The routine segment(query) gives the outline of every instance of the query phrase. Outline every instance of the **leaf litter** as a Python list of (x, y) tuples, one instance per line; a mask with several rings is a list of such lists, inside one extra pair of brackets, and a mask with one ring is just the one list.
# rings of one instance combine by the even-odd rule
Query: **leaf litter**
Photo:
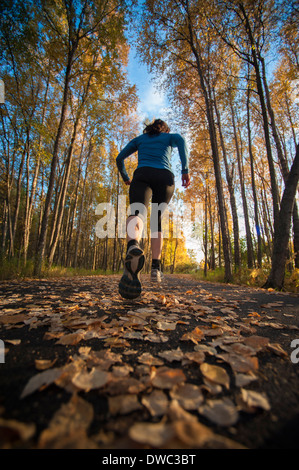
[[(257, 328), (287, 329), (289, 326), (273, 322), (256, 312), (252, 312), (245, 318), (240, 314), (237, 301), (228, 301), (201, 289), (183, 291), (179, 288), (177, 294), (162, 295), (158, 292), (146, 291), (141, 299), (128, 305), (116, 294), (116, 280), (100, 276), (101, 288), (94, 287), (87, 292), (72, 292), (67, 303), (54, 294), (44, 295), (41, 302), (15, 309), (9, 305), (8, 299), (3, 300), (0, 321), (3, 330), (26, 328), (30, 329), (47, 328), (42, 340), (65, 349), (68, 357), (64, 365), (57, 366), (57, 358), (33, 358), (35, 372), (24, 386), (19, 399), (25, 400), (52, 387), (64, 390), (71, 398), (54, 413), (47, 427), (36, 437), (38, 448), (98, 448), (117, 441), (119, 432), (117, 418), (128, 419), (128, 425), (122, 434), (128, 443), (155, 448), (179, 446), (179, 448), (242, 448), (242, 444), (218, 434), (219, 428), (228, 429), (240, 421), (240, 413), (252, 414), (271, 410), (271, 404), (265, 393), (257, 391), (259, 380), (259, 355), (268, 353), (285, 360), (288, 356), (279, 343), (271, 343), (267, 337), (257, 334)], [(99, 435), (90, 435), (89, 430), (95, 418), (93, 402), (87, 400), (94, 393), (107, 399), (108, 425), (103, 427)], [(14, 428), (17, 442), (27, 442), (35, 433), (35, 425), (1, 419), (0, 426)], [(173, 343), (173, 336), (177, 342), (177, 348), (169, 347)], [(264, 308), (282, 307), (268, 303)], [(256, 384), (254, 390), (246, 389), (252, 383)], [(11, 344), (20, 345), (20, 341), (11, 340)], [(135, 423), (131, 424), (130, 415), (135, 416)], [(14, 296), (14, 302), (24, 300)], [(7, 440), (5, 446), (13, 446)], [(289, 329), (297, 329), (292, 324)]]

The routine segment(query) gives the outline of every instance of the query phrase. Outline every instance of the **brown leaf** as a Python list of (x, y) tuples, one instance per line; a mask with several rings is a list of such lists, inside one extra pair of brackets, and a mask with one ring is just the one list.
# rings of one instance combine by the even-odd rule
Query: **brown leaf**
[(142, 409), (142, 405), (139, 403), (137, 395), (127, 394), (125, 395), (119, 395), (111, 397), (108, 397), (108, 401), (109, 409), (110, 414), (113, 415), (121, 414), (122, 415), (130, 413), (134, 411)]
[(270, 343), (267, 345), (267, 349), (272, 352), (279, 356), (284, 358), (288, 358), (289, 357), (287, 352), (282, 348), (280, 344), (276, 343)]
[(243, 342), (245, 345), (249, 346), (254, 349), (257, 352), (264, 350), (267, 346), (269, 342), (269, 339), (265, 337), (254, 335), (253, 335), (244, 339)]
[(241, 395), (238, 400), (238, 404), (242, 407), (242, 410), (250, 413), (254, 413), (259, 408), (263, 409), (267, 411), (271, 409), (268, 399), (266, 395), (258, 392), (244, 389), (241, 389)]
[(192, 352), (189, 352), (185, 353), (185, 358), (186, 358), (190, 361), (200, 364), (204, 362), (205, 358), (205, 356), (204, 352), (200, 351), (196, 351)]
[(169, 406), (168, 412), (167, 414), (171, 421), (193, 421), (197, 422), (197, 417), (194, 415), (186, 411), (182, 408), (177, 400), (172, 400)]
[(217, 384), (222, 385), (229, 389), (230, 385), (230, 380), (226, 370), (221, 367), (213, 365), (211, 365), (207, 363), (204, 363), (200, 365), (200, 369), (203, 375), (210, 381)]
[(204, 332), (198, 327), (195, 328), (195, 329), (191, 331), (184, 334), (180, 339), (182, 341), (191, 341), (196, 344), (204, 338)]
[(176, 386), (169, 392), (172, 399), (177, 401), (184, 409), (189, 410), (197, 410), (198, 406), (202, 404), (204, 400), (200, 387), (194, 384), (188, 383), (184, 383)]
[(42, 372), (32, 377), (28, 382), (23, 390), (21, 395), (20, 398), (24, 398), (30, 394), (31, 394), (39, 389), (44, 386), (47, 386), (51, 384), (62, 375), (64, 369), (60, 368), (53, 368), (55, 369), (50, 369)]
[(229, 398), (226, 397), (220, 400), (209, 400), (203, 405), (199, 407), (198, 412), (214, 423), (218, 425), (227, 427), (236, 424), (239, 418), (239, 414), (235, 405)]
[(158, 388), (165, 389), (170, 389), (174, 386), (185, 381), (186, 377), (181, 369), (174, 369), (165, 367), (161, 367), (154, 370), (152, 374), (151, 381), (152, 385)]
[(144, 406), (148, 409), (152, 417), (153, 416), (160, 416), (166, 414), (168, 407), (168, 403), (169, 405), (168, 399), (165, 393), (161, 390), (154, 390), (150, 395), (146, 395), (142, 397), (141, 401)]
[(170, 362), (176, 361), (180, 361), (184, 356), (184, 354), (179, 347), (177, 349), (173, 350), (168, 350), (158, 353), (158, 356), (163, 358)]
[(87, 392), (93, 389), (97, 389), (102, 387), (108, 383), (110, 379), (110, 374), (97, 368), (93, 368), (90, 372), (82, 371), (77, 374), (73, 377), (72, 382), (75, 386)]
[(72, 333), (62, 336), (56, 343), (56, 344), (67, 345), (75, 345), (79, 343), (83, 338), (85, 334), (85, 332), (78, 332), (76, 333)]
[(202, 424), (197, 421), (185, 421), (177, 421), (173, 423), (173, 427), (177, 438), (186, 445), (193, 449), (200, 448), (206, 444), (214, 435), (213, 431), (206, 426)]
[(254, 357), (248, 356), (239, 356), (233, 353), (229, 353), (225, 354), (221, 354), (217, 356), (225, 362), (229, 363), (234, 372), (246, 373), (257, 370), (259, 366), (257, 357), (253, 356)]
[(82, 440), (86, 437), (86, 433), (94, 417), (93, 409), (92, 405), (77, 395), (73, 395), (69, 402), (67, 404), (63, 404), (60, 408), (54, 415), (50, 422), (49, 427), (41, 433), (39, 441), (39, 448), (62, 448), (62, 439), (71, 436), (73, 437), (73, 442), (76, 442), (75, 447), (80, 448), (83, 444)]
[(162, 365), (164, 364), (163, 361), (157, 358), (156, 358), (151, 354), (147, 352), (145, 352), (138, 358), (138, 362), (149, 365)]
[(140, 422), (134, 424), (129, 430), (129, 435), (132, 440), (141, 444), (152, 446), (158, 448), (165, 446), (174, 436), (174, 431), (171, 425), (164, 422), (156, 423)]
[(39, 370), (45, 370), (51, 368), (55, 363), (57, 359), (56, 357), (54, 360), (42, 360), (35, 359), (35, 367)]

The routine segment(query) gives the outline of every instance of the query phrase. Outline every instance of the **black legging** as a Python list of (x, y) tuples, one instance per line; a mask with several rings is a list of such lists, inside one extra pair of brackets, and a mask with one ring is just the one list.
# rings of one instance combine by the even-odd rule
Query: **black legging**
[[(142, 167), (135, 170), (130, 187), (129, 194), (131, 209), (131, 215), (138, 215), (146, 222), (147, 211), (151, 197), (152, 199), (151, 230), (153, 232), (161, 232), (161, 218), (173, 194), (175, 186), (174, 181), (174, 176), (172, 172), (166, 169), (160, 169), (149, 167)], [(154, 210), (158, 208), (158, 214), (156, 210)], [(157, 205), (160, 205), (159, 210)]]

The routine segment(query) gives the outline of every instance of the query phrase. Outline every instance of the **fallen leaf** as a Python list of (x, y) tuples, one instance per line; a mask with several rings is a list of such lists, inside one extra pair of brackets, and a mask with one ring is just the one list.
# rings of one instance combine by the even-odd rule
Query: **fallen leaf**
[(289, 357), (287, 352), (282, 348), (280, 344), (276, 343), (270, 343), (267, 345), (267, 349), (272, 352), (273, 352), (277, 355), (281, 357), (287, 358)]
[(238, 402), (239, 405), (242, 406), (242, 410), (250, 413), (255, 412), (259, 408), (263, 409), (267, 411), (271, 409), (268, 399), (266, 395), (258, 392), (244, 389), (241, 389), (241, 397), (239, 397)]
[(169, 402), (166, 394), (161, 390), (154, 390), (151, 394), (143, 396), (141, 400), (142, 404), (148, 409), (152, 417), (159, 416), (166, 414), (168, 408)]
[(202, 424), (197, 421), (188, 421), (185, 420), (181, 421), (177, 421), (173, 423), (173, 428), (175, 432), (177, 438), (186, 445), (192, 449), (199, 448), (205, 445), (214, 435), (213, 431), (208, 427)]
[(200, 365), (200, 369), (205, 378), (214, 383), (225, 386), (228, 390), (230, 386), (230, 380), (228, 374), (225, 369), (219, 366), (213, 365), (211, 365), (207, 363), (204, 363)]
[(43, 360), (35, 359), (35, 367), (39, 370), (45, 370), (51, 368), (55, 363), (57, 359), (56, 357), (54, 360)]
[(67, 345), (75, 345), (79, 343), (84, 337), (85, 336), (85, 332), (75, 332), (77, 333), (72, 333), (62, 336), (56, 343), (56, 344)]
[(198, 408), (198, 412), (211, 421), (217, 425), (227, 427), (236, 424), (239, 418), (239, 414), (236, 407), (233, 402), (228, 398), (226, 397), (220, 400), (209, 400), (203, 405)]
[(253, 374), (247, 374), (237, 373), (235, 376), (235, 385), (238, 387), (242, 387), (247, 385), (253, 381), (257, 380), (257, 377)]
[(204, 334), (202, 330), (198, 327), (195, 328), (195, 329), (191, 331), (184, 334), (180, 339), (182, 341), (191, 341), (196, 344), (204, 338)]
[(167, 415), (171, 421), (193, 421), (197, 422), (197, 417), (187, 411), (182, 407), (181, 406), (178, 401), (174, 399), (175, 400), (172, 400), (169, 406)]
[(202, 392), (200, 387), (194, 384), (188, 383), (184, 383), (174, 387), (169, 393), (172, 399), (177, 401), (184, 409), (189, 410), (195, 410), (203, 403), (204, 399)]
[(163, 361), (157, 358), (156, 358), (149, 353), (145, 352), (138, 358), (138, 362), (149, 365), (162, 365), (164, 364)]
[(68, 403), (62, 405), (54, 415), (51, 420), (48, 428), (41, 433), (39, 440), (39, 448), (63, 448), (62, 442), (64, 438), (72, 436), (72, 441), (75, 448), (85, 448), (85, 441), (87, 440), (86, 433), (93, 419), (94, 414), (92, 405), (77, 395), (73, 395)]
[(243, 342), (244, 344), (249, 346), (254, 349), (255, 349), (256, 352), (263, 351), (261, 350), (265, 349), (269, 342), (269, 339), (265, 337), (252, 335), (244, 339)]
[(223, 353), (225, 354), (220, 354), (217, 356), (225, 362), (229, 363), (234, 372), (247, 373), (251, 371), (259, 370), (258, 369), (258, 361), (257, 357), (253, 356), (238, 356), (237, 354), (231, 353)]
[(47, 386), (51, 384), (62, 375), (64, 369), (60, 368), (53, 368), (55, 369), (50, 369), (42, 372), (32, 377), (28, 382), (22, 392), (22, 393), (20, 397), (22, 399), (31, 394), (39, 389), (43, 386)]
[(142, 409), (142, 405), (139, 403), (137, 395), (127, 394), (125, 395), (119, 395), (111, 397), (108, 397), (108, 401), (109, 411), (111, 415), (115, 415), (119, 414), (124, 415), (132, 412), (138, 410)]
[(158, 448), (165, 446), (174, 436), (174, 432), (173, 427), (169, 424), (162, 421), (159, 423), (154, 423), (142, 422), (136, 423), (130, 427), (129, 432), (129, 436), (132, 440), (141, 444), (152, 446)]
[(90, 372), (82, 371), (77, 374), (73, 377), (72, 382), (75, 386), (87, 392), (93, 389), (97, 389), (102, 387), (108, 383), (110, 379), (110, 374), (97, 368), (93, 368)]
[(186, 357), (189, 361), (194, 362), (198, 364), (202, 364), (203, 363), (205, 359), (205, 355), (203, 351), (195, 351), (193, 352), (189, 352), (185, 353), (185, 359)]
[(179, 347), (177, 349), (173, 350), (168, 350), (158, 353), (158, 356), (163, 358), (170, 362), (176, 361), (180, 361), (184, 356), (184, 354)]
[(164, 367), (159, 367), (153, 371), (152, 375), (151, 380), (152, 385), (158, 388), (165, 389), (170, 389), (174, 386), (185, 381), (186, 377), (181, 369), (175, 369)]

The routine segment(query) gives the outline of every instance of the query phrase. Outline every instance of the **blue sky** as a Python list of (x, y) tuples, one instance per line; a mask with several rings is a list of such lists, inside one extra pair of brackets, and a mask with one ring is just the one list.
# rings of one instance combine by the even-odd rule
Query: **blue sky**
[(135, 48), (131, 46), (128, 69), (128, 74), (130, 82), (136, 85), (139, 98), (138, 114), (139, 114), (142, 120), (147, 118), (151, 120), (154, 118), (159, 118), (163, 119), (169, 110), (167, 100), (164, 94), (158, 91), (154, 84), (154, 76), (149, 73), (146, 65), (140, 63), (136, 56)]

